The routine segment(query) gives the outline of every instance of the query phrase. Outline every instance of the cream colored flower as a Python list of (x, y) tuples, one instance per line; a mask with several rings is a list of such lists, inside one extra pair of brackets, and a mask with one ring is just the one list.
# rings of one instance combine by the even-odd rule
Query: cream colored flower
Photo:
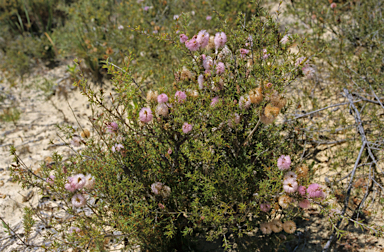
[(288, 208), (289, 204), (290, 204), (292, 199), (288, 196), (286, 195), (282, 195), (284, 196), (279, 197), (279, 200), (278, 201), (280, 206), (285, 209), (286, 208)]
[(278, 233), (282, 231), (283, 229), (283, 225), (281, 221), (279, 220), (275, 220), (271, 222), (271, 228), (273, 232)]
[(149, 90), (147, 94), (146, 98), (148, 102), (155, 101), (157, 101), (158, 93), (157, 91), (153, 92), (155, 91)]
[(283, 226), (284, 231), (290, 234), (294, 233), (296, 230), (296, 224), (292, 221), (288, 221), (284, 223)]
[(263, 234), (268, 235), (272, 233), (271, 223), (261, 223), (260, 226), (260, 230), (261, 230)]

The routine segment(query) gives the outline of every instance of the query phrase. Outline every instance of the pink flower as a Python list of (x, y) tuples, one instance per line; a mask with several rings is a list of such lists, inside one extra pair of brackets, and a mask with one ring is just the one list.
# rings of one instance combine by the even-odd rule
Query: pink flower
[(55, 184), (54, 183), (55, 176), (54, 175), (50, 175), (47, 179), (46, 177), (46, 182), (50, 184), (51, 185)]
[(240, 55), (242, 58), (246, 58), (245, 57), (249, 52), (249, 50), (247, 49), (240, 49)]
[(286, 173), (284, 177), (284, 179), (286, 179), (290, 178), (296, 180), (297, 176), (296, 173), (292, 172), (294, 171), (290, 171)]
[(214, 42), (216, 49), (223, 47), (224, 47), (225, 43), (227, 42), (227, 38), (225, 33), (223, 32), (219, 32), (215, 34)]
[(170, 147), (167, 152), (170, 156), (172, 153), (172, 149)]
[(83, 195), (81, 194), (75, 194), (72, 198), (72, 205), (75, 207), (81, 207), (85, 205), (86, 203), (86, 201)]
[(191, 124), (185, 123), (184, 123), (182, 127), (182, 131), (186, 134), (190, 132), (192, 130), (193, 126)]
[(301, 57), (297, 59), (295, 63), (295, 66), (299, 66), (306, 58), (307, 57)]
[(200, 45), (201, 48), (203, 48), (207, 46), (209, 42), (209, 33), (205, 30), (201, 30), (198, 34), (196, 40)]
[(168, 96), (165, 94), (163, 93), (161, 94), (157, 97), (158, 103), (164, 103), (168, 102)]
[(239, 102), (239, 108), (242, 109), (247, 109), (251, 106), (251, 102), (248, 95), (244, 98), (243, 96), (240, 97)]
[(265, 61), (269, 56), (271, 54), (267, 54), (267, 50), (265, 49), (263, 49), (263, 57), (262, 57)]
[(196, 51), (200, 48), (200, 44), (197, 42), (196, 37), (195, 35), (193, 38), (185, 42), (186, 47), (191, 51)]
[(302, 68), (303, 73), (306, 77), (311, 78), (313, 77), (315, 73), (315, 69), (311, 67), (308, 64), (306, 65)]
[(213, 107), (219, 102), (219, 97), (217, 96), (213, 98), (211, 103), (210, 106)]
[(73, 192), (77, 189), (76, 188), (72, 183), (73, 179), (73, 177), (68, 177), (67, 179), (68, 181), (69, 182), (64, 185), (65, 189), (71, 192)]
[(205, 70), (209, 70), (213, 65), (214, 62), (213, 61), (212, 57), (208, 56), (209, 57), (204, 57), (203, 60), (203, 66)]
[(199, 89), (203, 89), (204, 88), (203, 83), (204, 85), (204, 76), (203, 75), (199, 75), (198, 78)]
[(216, 74), (221, 74), (225, 72), (225, 66), (223, 62), (219, 62), (218, 64), (217, 62), (216, 69)]
[(175, 99), (176, 97), (179, 103), (181, 102), (184, 102), (186, 100), (187, 96), (184, 92), (180, 91), (177, 91), (175, 94)]
[(331, 3), (330, 7), (333, 9), (336, 8), (337, 4), (336, 6), (336, 3)]
[(159, 203), (158, 202), (158, 206), (160, 209), (164, 209), (165, 207), (163, 204)]
[(124, 28), (124, 26), (123, 25), (119, 25), (118, 28), (119, 30), (123, 30)]
[(229, 119), (228, 122), (228, 126), (232, 128), (235, 126), (233, 125), (236, 125), (240, 123), (240, 119), (241, 119), (239, 114), (235, 113), (231, 116), (233, 117)]
[(297, 181), (291, 178), (287, 178), (289, 179), (285, 179), (283, 183), (283, 187), (284, 191), (288, 193), (292, 193), (296, 192), (298, 188), (298, 184)]
[(115, 151), (119, 152), (122, 151), (120, 150), (124, 148), (125, 147), (121, 144), (114, 144), (116, 145), (112, 146), (112, 152), (117, 152)]
[(306, 187), (304, 186), (299, 186), (298, 189), (298, 191), (301, 196), (305, 196), (306, 194)]
[(145, 11), (148, 11), (150, 8), (150, 6), (146, 6), (142, 9)]
[(82, 189), (86, 183), (86, 180), (84, 175), (82, 174), (78, 174), (73, 177), (71, 182), (72, 186), (76, 189)]
[(75, 147), (79, 147), (81, 144), (81, 139), (78, 137), (74, 136), (71, 141), (71, 145), (73, 145)]
[(267, 212), (271, 209), (271, 205), (268, 203), (263, 203), (259, 205), (261, 206), (260, 207), (261, 211), (266, 212)]
[(159, 182), (156, 182), (152, 184), (151, 187), (152, 192), (157, 195), (159, 194), (163, 186), (163, 183)]
[(284, 36), (280, 41), (280, 43), (282, 43), (284, 45), (289, 41), (290, 37), (289, 38), (290, 34), (288, 34)]
[(280, 156), (277, 162), (277, 165), (280, 170), (285, 170), (289, 169), (291, 164), (291, 160), (289, 155), (285, 156), (283, 155), (281, 156)]
[(266, 86), (268, 88), (272, 87), (272, 83), (267, 83)]
[(188, 37), (184, 34), (180, 34), (179, 37), (180, 37), (180, 41), (181, 43), (185, 43), (188, 39)]
[(174, 20), (178, 20), (179, 19), (179, 15), (174, 15), (173, 18)]
[(320, 185), (316, 183), (309, 185), (307, 189), (307, 192), (310, 198), (325, 198), (325, 195)]
[(304, 209), (306, 209), (310, 207), (310, 203), (309, 200), (305, 199), (299, 202), (299, 206)]
[(74, 232), (79, 233), (81, 231), (80, 228), (76, 227), (70, 227), (68, 231), (69, 234), (72, 234)]
[(141, 122), (146, 123), (150, 122), (153, 118), (153, 115), (151, 109), (146, 107), (144, 107), (140, 110), (139, 114), (139, 118)]
[(107, 126), (107, 128), (106, 126), (108, 132), (111, 133), (117, 133), (118, 129), (118, 124), (115, 122), (110, 122)]
[(210, 16), (206, 16), (206, 20), (208, 21), (212, 19), (212, 17)]

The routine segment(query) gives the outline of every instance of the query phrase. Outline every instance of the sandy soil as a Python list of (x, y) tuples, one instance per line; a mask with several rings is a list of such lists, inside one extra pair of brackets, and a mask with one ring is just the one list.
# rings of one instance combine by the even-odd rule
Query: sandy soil
[[(49, 158), (53, 152), (57, 152), (65, 156), (70, 154), (70, 149), (64, 145), (63, 141), (60, 137), (56, 124), (62, 125), (69, 124), (78, 127), (78, 125), (68, 103), (70, 104), (77, 119), (83, 128), (91, 128), (87, 118), (91, 113), (86, 99), (77, 90), (73, 89), (71, 81), (65, 72), (66, 63), (52, 70), (42, 70), (33, 77), (27, 80), (23, 83), (19, 83), (16, 87), (12, 87), (8, 84), (2, 83), (3, 93), (11, 95), (21, 112), (20, 119), (15, 123), (0, 123), (0, 216), (13, 228), (18, 229), (22, 228), (21, 222), (24, 207), (30, 204), (36, 206), (39, 198), (36, 191), (32, 188), (26, 189), (22, 189), (20, 185), (11, 181), (9, 167), (13, 162), (13, 158), (9, 152), (10, 145), (15, 145), (18, 154), (28, 167), (36, 171), (43, 162), (49, 162)], [(52, 82), (53, 88), (48, 92), (38, 91), (36, 87), (43, 84), (45, 81), (42, 77)], [(0, 237), (7, 237), (2, 228), (0, 229)], [(1, 246), (2, 242), (0, 240), (0, 251), (2, 251)], [(68, 101), (64, 98), (68, 96)]]

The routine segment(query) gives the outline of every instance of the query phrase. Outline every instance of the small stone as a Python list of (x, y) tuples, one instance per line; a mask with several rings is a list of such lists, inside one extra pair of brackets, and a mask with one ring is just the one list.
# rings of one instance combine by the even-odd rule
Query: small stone
[(4, 181), (0, 181), (0, 187), (4, 186)]

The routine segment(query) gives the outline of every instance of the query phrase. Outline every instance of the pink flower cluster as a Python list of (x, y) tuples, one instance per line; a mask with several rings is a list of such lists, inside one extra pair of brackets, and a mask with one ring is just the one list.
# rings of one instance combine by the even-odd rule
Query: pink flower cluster
[(269, 56), (270, 54), (267, 53), (267, 49), (263, 49), (263, 57), (262, 57), (265, 61)]
[(283, 155), (281, 156), (280, 156), (277, 162), (277, 165), (280, 170), (288, 170), (290, 167), (291, 163), (291, 159), (289, 155), (285, 156)]
[(312, 184), (310, 184), (307, 189), (308, 196), (311, 198), (316, 199), (320, 199), (320, 198), (324, 199), (325, 197), (325, 195), (320, 185), (316, 183)]
[(115, 151), (120, 152), (121, 152), (121, 150), (125, 147), (121, 144), (114, 144), (116, 145), (112, 146), (111, 150), (113, 151), (111, 152), (117, 152)]
[(145, 107), (141, 109), (139, 113), (139, 118), (142, 123), (146, 123), (150, 122), (153, 118), (153, 116), (152, 112), (150, 108)]
[(107, 131), (110, 133), (117, 133), (118, 129), (118, 124), (115, 122), (110, 122), (107, 126)]
[(86, 182), (85, 176), (82, 174), (78, 174), (72, 177), (69, 177), (67, 178), (68, 182), (64, 186), (68, 191), (73, 192), (76, 190), (80, 190), (81, 189), (85, 186)]
[[(314, 68), (312, 67), (307, 63), (302, 67), (302, 71), (305, 76), (310, 79), (313, 78), (313, 77), (315, 73), (316, 72)], [(306, 58), (307, 57), (301, 57), (297, 59), (295, 63), (295, 66), (299, 66), (303, 63)]]
[[(210, 39), (209, 33), (205, 30), (201, 30), (198, 34), (193, 36), (192, 38), (188, 40), (188, 36), (184, 35), (186, 34), (182, 34), (178, 37), (180, 37), (180, 41), (181, 43), (185, 43), (185, 46), (191, 51), (197, 51), (197, 50), (205, 48), (208, 44)], [(226, 33), (222, 32), (217, 32), (214, 38), (214, 42), (216, 50), (224, 46), (227, 41)]]
[(182, 129), (183, 133), (187, 134), (188, 133), (192, 130), (193, 126), (192, 125), (185, 122), (182, 127)]
[(283, 188), (285, 192), (290, 194), (296, 192), (298, 188), (298, 184), (296, 180), (296, 178), (289, 177), (285, 179), (284, 178), (283, 184)]
[[(298, 196), (300, 200), (299, 205), (302, 208), (309, 208), (310, 202), (307, 198), (316, 199), (324, 199), (325, 195), (320, 185), (315, 183), (311, 184), (307, 188), (304, 186), (299, 186), (297, 181), (297, 177), (296, 173), (292, 171), (289, 171), (284, 174), (283, 187), (284, 191), (288, 194), (292, 194), (297, 192), (296, 196)], [(291, 160), (289, 156), (281, 155), (278, 160), (277, 165), (280, 170), (288, 170), (291, 164)]]
[(213, 98), (211, 103), (210, 106), (213, 107), (219, 102), (219, 97), (217, 96)]
[[(70, 177), (67, 178), (68, 183), (64, 184), (65, 189), (71, 192), (75, 192), (76, 190), (80, 190), (84, 188), (89, 189), (93, 189), (94, 187), (95, 182), (94, 177), (89, 174), (86, 177), (82, 174), (77, 174), (76, 176)], [(78, 207), (84, 206), (86, 203), (86, 201), (84, 197), (81, 193), (76, 193), (72, 198), (72, 202), (73, 206)]]
[(163, 94), (158, 95), (157, 99), (158, 103), (164, 103), (168, 102), (168, 96), (166, 94), (162, 93)]
[(245, 58), (246, 56), (250, 51), (247, 49), (242, 49), (244, 48), (240, 49), (240, 56), (241, 58)]
[(54, 175), (50, 175), (47, 179), (46, 177), (46, 182), (50, 184), (51, 185), (55, 184), (54, 183), (55, 177)]
[(175, 93), (175, 97), (179, 103), (181, 103), (185, 101), (187, 97), (186, 93), (182, 91), (178, 91)]
[(218, 49), (224, 47), (224, 46), (227, 41), (227, 37), (225, 33), (223, 32), (219, 32), (217, 33), (216, 34), (214, 40), (215, 48)]
[(260, 204), (260, 207), (261, 211), (265, 212), (269, 212), (270, 208), (271, 210), (271, 205), (268, 203), (264, 203)]

